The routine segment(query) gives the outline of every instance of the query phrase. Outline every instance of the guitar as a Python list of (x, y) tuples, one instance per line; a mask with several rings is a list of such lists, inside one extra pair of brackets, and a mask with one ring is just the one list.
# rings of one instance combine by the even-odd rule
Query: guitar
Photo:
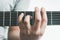
[[(31, 26), (34, 22), (34, 13), (33, 11), (5, 11), (7, 12), (0, 11), (0, 26), (17, 26), (18, 24), (17, 20), (19, 15), (22, 13), (26, 14), (24, 15), (29, 15), (33, 16), (33, 18), (31, 20)], [(47, 13), (48, 21), (48, 25), (60, 25), (60, 11), (46, 11)]]

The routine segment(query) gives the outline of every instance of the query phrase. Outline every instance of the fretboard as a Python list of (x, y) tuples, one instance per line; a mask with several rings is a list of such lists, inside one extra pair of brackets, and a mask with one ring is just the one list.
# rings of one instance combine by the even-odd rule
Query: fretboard
[[(34, 13), (33, 11), (20, 11), (22, 12), (18, 11), (14, 11), (10, 12), (11, 11), (4, 12), (0, 11), (0, 26), (14, 26), (18, 25), (17, 19), (20, 14), (23, 13), (26, 15), (30, 15), (33, 16), (33, 18), (31, 20), (31, 26), (34, 22)], [(47, 11), (48, 23), (48, 25), (60, 25), (60, 11)]]

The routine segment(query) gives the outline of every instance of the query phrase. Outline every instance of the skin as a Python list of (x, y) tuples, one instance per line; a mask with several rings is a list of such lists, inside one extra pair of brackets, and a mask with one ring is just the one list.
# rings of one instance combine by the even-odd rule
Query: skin
[[(24, 16), (24, 14), (22, 13), (19, 15), (19, 17), (18, 17), (18, 24), (20, 25), (18, 27), (14, 26), (14, 27), (12, 26), (13, 27), (11, 31), (9, 31), (8, 38), (10, 38), (12, 35), (13, 37), (17, 37), (18, 36), (19, 40), (38, 40), (38, 38), (41, 38), (44, 32), (47, 25), (47, 15), (46, 12), (44, 8), (39, 9), (38, 7), (35, 7), (35, 13), (34, 14), (35, 14), (35, 17), (34, 17), (35, 19), (34, 19), (35, 22), (34, 22), (34, 25), (30, 25), (30, 19), (31, 19), (31, 16), (30, 15), (25, 16), (25, 18), (24, 18), (24, 23), (22, 22), (22, 20)], [(11, 29), (11, 27), (9, 29)], [(19, 38), (19, 36), (21, 37)], [(33, 26), (31, 27), (31, 26)], [(15, 27), (16, 27), (16, 28)], [(14, 29), (14, 30), (13, 30)], [(15, 35), (14, 35), (15, 34)]]
[(19, 26), (12, 26), (9, 28), (8, 35), (8, 40), (20, 40), (20, 31)]

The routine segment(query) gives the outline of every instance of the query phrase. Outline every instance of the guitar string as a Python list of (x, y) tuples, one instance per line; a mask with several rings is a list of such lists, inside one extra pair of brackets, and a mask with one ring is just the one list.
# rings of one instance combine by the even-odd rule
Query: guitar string
[[(51, 13), (51, 24), (52, 24), (52, 13)], [(11, 21), (10, 21), (10, 26), (11, 26)], [(26, 16), (26, 12), (24, 12)], [(12, 19), (10, 18), (10, 20)], [(54, 20), (56, 20), (55, 18)], [(18, 15), (18, 13), (17, 14)], [(10, 16), (12, 16), (10, 15)], [(11, 14), (11, 13), (10, 13)], [(57, 19), (58, 20), (58, 19)]]
[[(4, 27), (5, 19), (5, 12), (3, 12), (3, 25)], [(52, 15), (54, 15), (56, 14), (52, 14), (52, 10), (51, 12), (51, 23), (52, 25)], [(11, 25), (11, 11), (10, 13), (10, 27)], [(54, 20), (60, 20), (60, 19), (53, 19)], [(17, 11), (17, 15), (18, 17), (18, 13)], [(26, 14), (25, 10), (24, 13)]]

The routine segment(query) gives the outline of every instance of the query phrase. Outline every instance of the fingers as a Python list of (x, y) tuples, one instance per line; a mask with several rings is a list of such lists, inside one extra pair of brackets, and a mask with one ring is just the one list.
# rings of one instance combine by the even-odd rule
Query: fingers
[(22, 21), (23, 16), (24, 18), (24, 13), (21, 13), (21, 15), (19, 15), (18, 19), (18, 23), (21, 23)]
[(35, 10), (35, 19), (34, 28), (33, 28), (35, 32), (33, 33), (40, 35), (42, 35), (44, 33), (46, 25), (47, 25), (47, 16), (46, 12), (44, 8), (43, 9), (42, 7), (40, 12), (39, 8), (36, 7)]
[(44, 33), (45, 29), (45, 28), (47, 25), (47, 16), (46, 12), (44, 8), (41, 8), (42, 19), (41, 26), (41, 33)]
[(35, 10), (35, 19), (34, 28), (37, 34), (40, 33), (40, 29), (41, 21), (41, 14), (39, 8), (36, 7)]
[(22, 22), (23, 16), (24, 18), (24, 13), (21, 13), (18, 18), (18, 22), (20, 30), (20, 34), (24, 28), (24, 26)]
[(19, 15), (18, 21), (20, 29), (21, 34), (22, 33), (26, 33), (24, 34), (28, 33), (29, 35), (30, 32), (30, 28), (31, 30), (30, 25), (30, 17), (31, 19), (30, 15), (27, 15), (24, 19), (24, 23), (22, 23), (22, 20), (24, 16), (23, 12), (21, 15)]
[(30, 19), (30, 15), (27, 15), (24, 20), (25, 28), (27, 29), (28, 33), (29, 35), (31, 30)]
[[(24, 25), (21, 26), (21, 24), (18, 26), (20, 26), (20, 30), (21, 34), (22, 32), (26, 34), (30, 34), (30, 32), (33, 31), (31, 32), (35, 34), (42, 35), (44, 33), (46, 25), (47, 25), (47, 16), (46, 12), (44, 8), (40, 8), (42, 9), (40, 11), (39, 8), (36, 7), (35, 10), (35, 14), (34, 15), (35, 21), (33, 26), (31, 31), (31, 28), (30, 21), (31, 16), (29, 15), (25, 16), (24, 21), (23, 25), (24, 23)], [(22, 21), (22, 19), (24, 15), (23, 12), (19, 17), (18, 22), (21, 23)]]
[(41, 8), (42, 20), (43, 21), (47, 22), (47, 16), (46, 12), (44, 8)]

